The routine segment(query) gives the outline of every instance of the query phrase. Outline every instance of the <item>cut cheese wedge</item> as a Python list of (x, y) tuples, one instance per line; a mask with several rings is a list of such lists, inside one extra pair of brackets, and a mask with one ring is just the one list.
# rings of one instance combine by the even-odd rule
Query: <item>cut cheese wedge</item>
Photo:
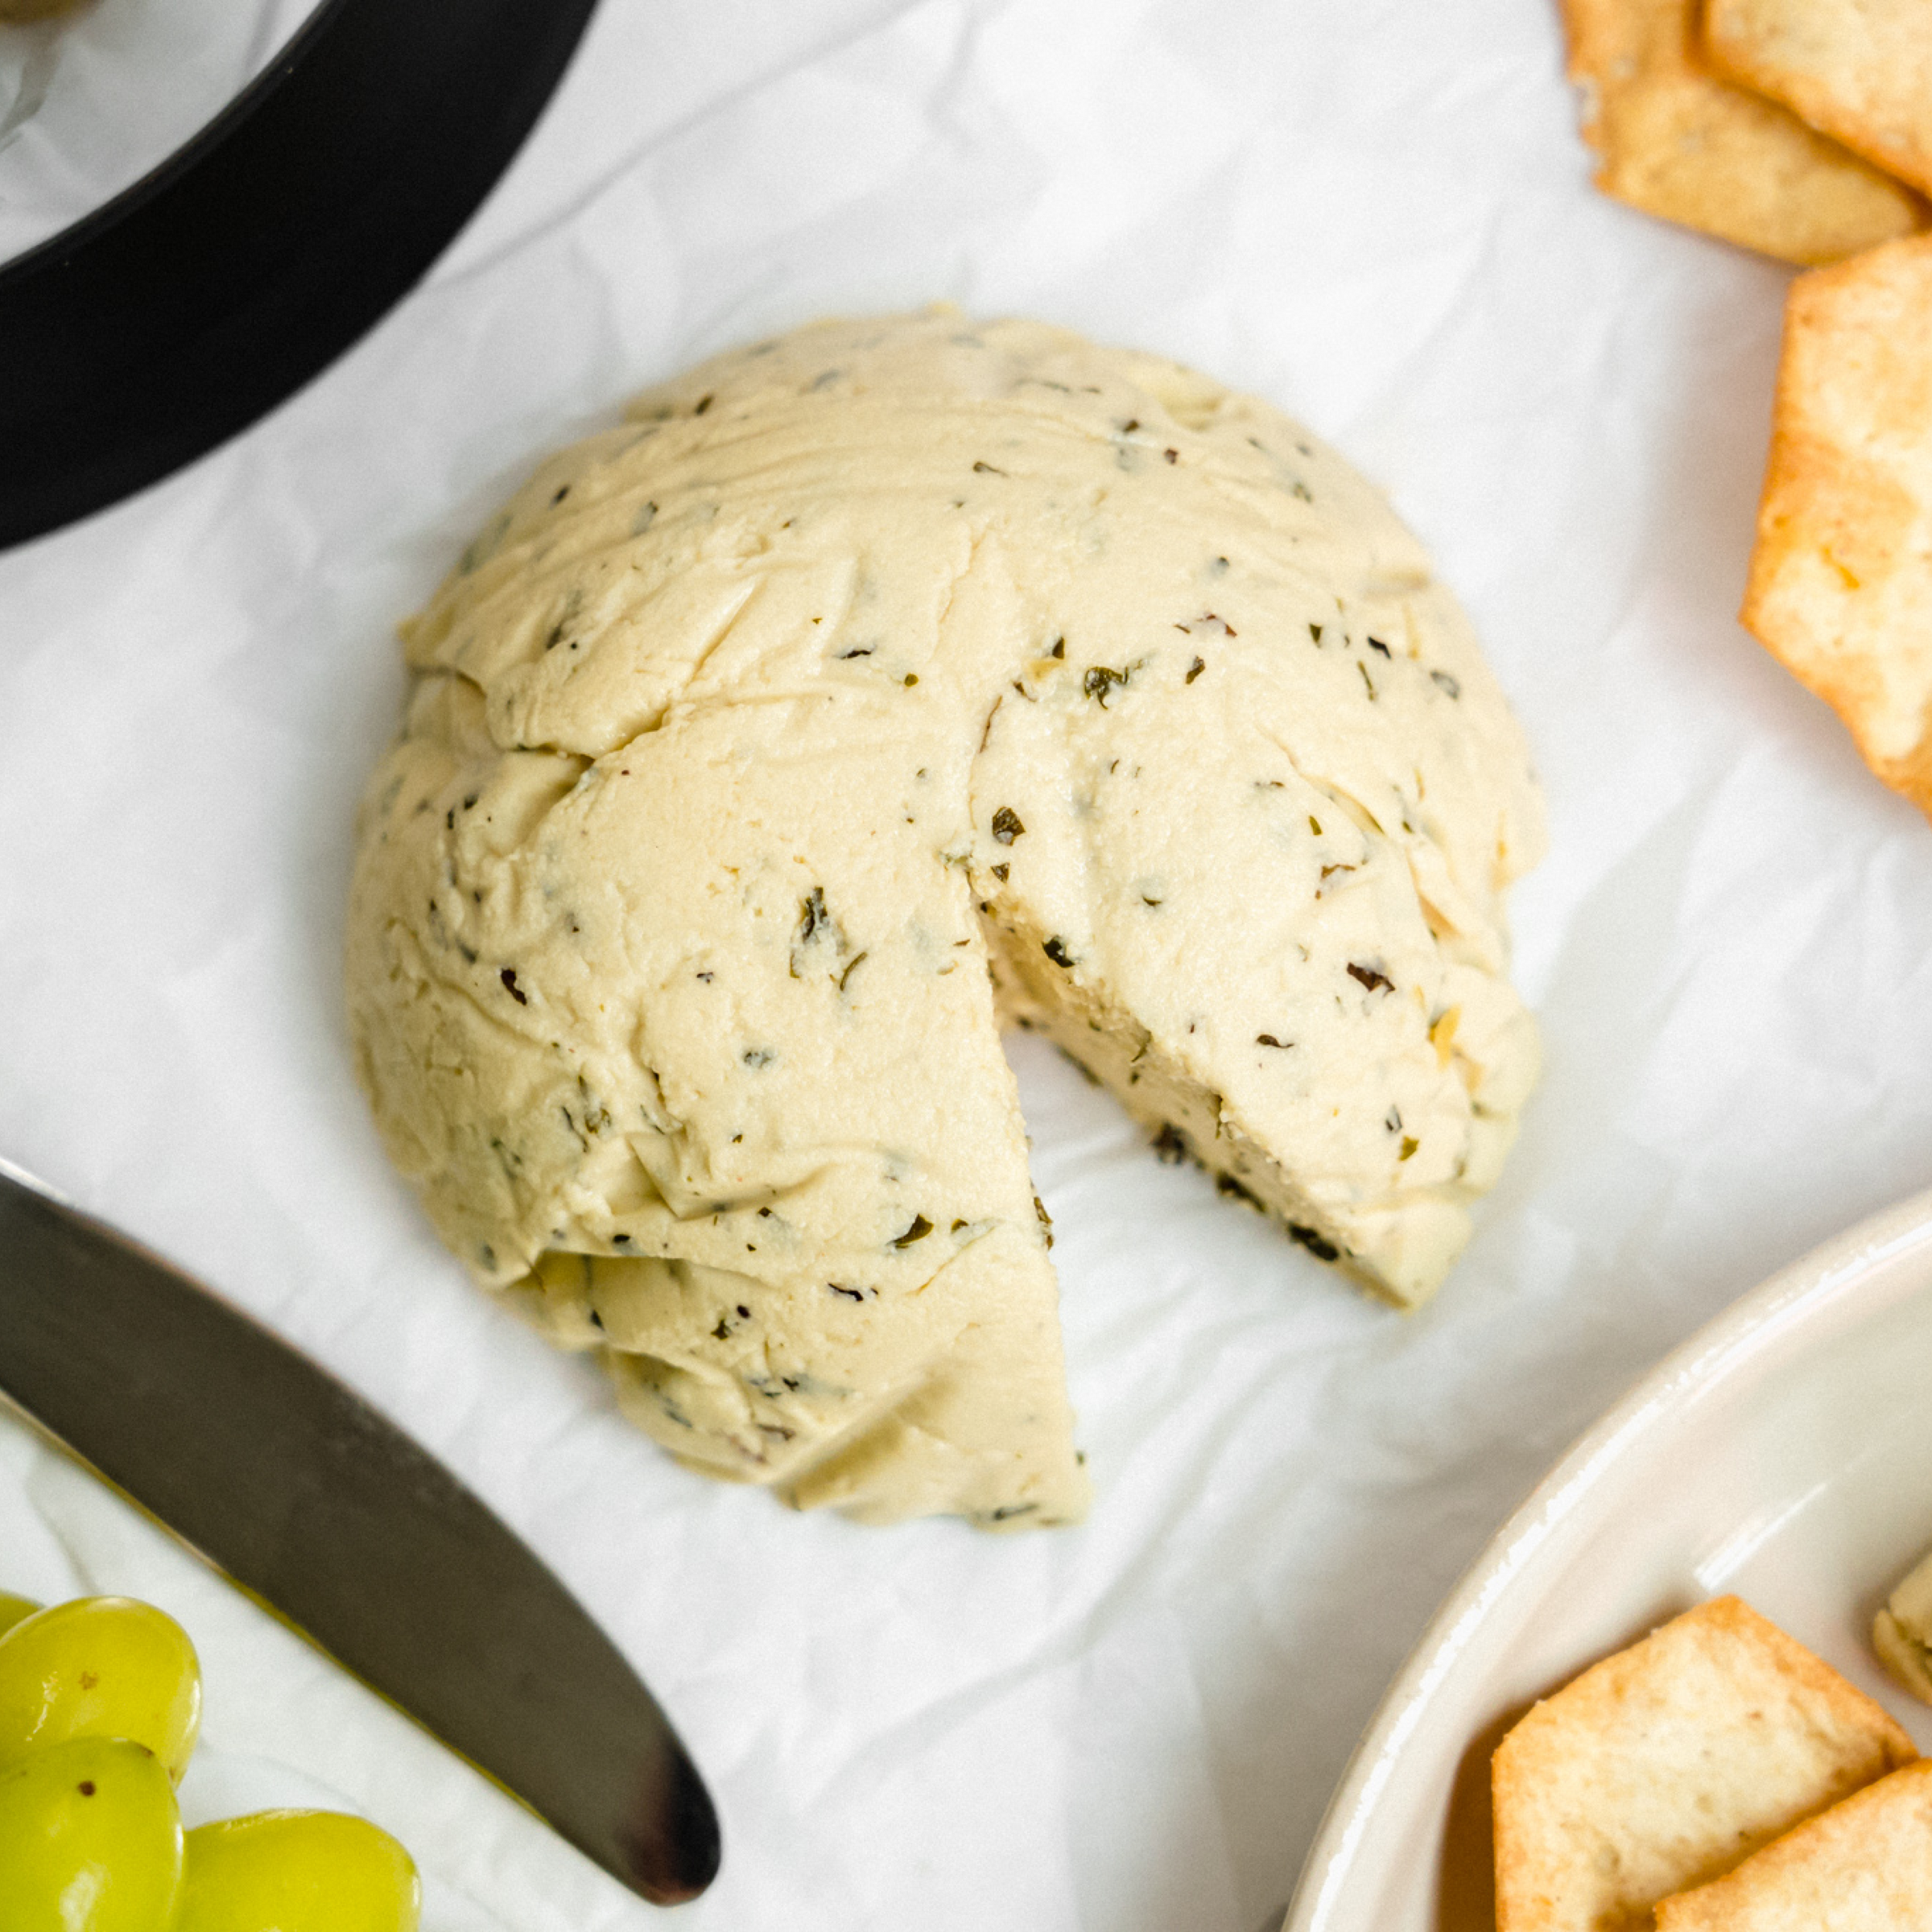
[(1306, 430), (1182, 369), (1025, 322), (973, 326), (939, 312), (810, 328), (708, 364), (639, 401), (628, 423), (547, 463), (473, 547), (407, 636), (415, 687), (405, 730), (369, 786), (349, 919), (349, 992), (359, 1070), (388, 1146), (456, 1253), (559, 1340), (606, 1356), (626, 1410), (690, 1465), (872, 1519), (950, 1510), (990, 1525), (1064, 1521), (1083, 1508), (1045, 1226), (1001, 1026), (1042, 1026), (1154, 1126), (1360, 1281), (1402, 1303), (1427, 1294), (1469, 1236), (1469, 1203), (1494, 1178), (1536, 1067), (1534, 1029), (1508, 984), (1501, 892), (1539, 848), (1539, 804), (1520, 733), (1459, 613), (1382, 498)]

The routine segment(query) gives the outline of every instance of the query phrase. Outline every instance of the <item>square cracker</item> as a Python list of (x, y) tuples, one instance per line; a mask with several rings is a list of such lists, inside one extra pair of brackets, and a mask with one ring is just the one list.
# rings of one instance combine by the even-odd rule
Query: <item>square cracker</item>
[(1932, 1926), (1932, 1761), (1923, 1761), (1890, 1774), (1775, 1841), (1718, 1881), (1662, 1901), (1656, 1913), (1658, 1932), (1901, 1932)]
[(1696, 0), (1563, 0), (1570, 47), (1569, 76), (1583, 93), (1583, 137), (1601, 157), (1596, 184), (1606, 192), (1641, 209), (1800, 266), (1833, 261), (1926, 225), (1926, 204), (1898, 183), (1810, 128), (1785, 108), (1717, 78), (1696, 43)]
[(1853, 261), (1798, 278), (1789, 293), (1769, 457), (1741, 621), (1798, 679), (1836, 709), (1876, 774), (1932, 815), (1932, 236), (1889, 245)]
[(1498, 1932), (1633, 1932), (1649, 1926), (1659, 1899), (1715, 1878), (1796, 1824), (1917, 1757), (1910, 1739), (1885, 1712), (1810, 1652), (1733, 1596), (1708, 1601), (1590, 1669), (1529, 1712), (1505, 1738), (1492, 1761)]
[(1922, 0), (1709, 0), (1705, 23), (1706, 52), (1717, 69), (1793, 108), (1804, 120), (1922, 191), (1932, 192), (1932, 9)]

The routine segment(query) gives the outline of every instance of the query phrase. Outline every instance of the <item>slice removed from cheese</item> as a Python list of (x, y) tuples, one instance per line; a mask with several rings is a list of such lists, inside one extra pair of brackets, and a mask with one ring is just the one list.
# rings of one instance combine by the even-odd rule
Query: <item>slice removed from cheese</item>
[(1922, 1700), (1932, 1704), (1932, 1551), (1929, 1551), (1892, 1592), (1887, 1604), (1876, 1614), (1872, 1637), (1875, 1649), (1894, 1678)]

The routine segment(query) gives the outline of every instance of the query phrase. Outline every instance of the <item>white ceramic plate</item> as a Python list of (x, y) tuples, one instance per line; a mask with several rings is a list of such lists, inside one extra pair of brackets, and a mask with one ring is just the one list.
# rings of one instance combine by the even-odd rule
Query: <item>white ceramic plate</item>
[(1932, 1194), (1923, 1194), (1852, 1229), (1752, 1292), (1653, 1372), (1574, 1448), (1504, 1528), (1445, 1606), (1384, 1702), (1348, 1770), (1310, 1856), (1282, 1932), (1477, 1932), (1494, 1924), (1487, 1768), (1495, 1742), (1529, 1702), (1670, 1616), (1711, 1596), (1736, 1592), (1886, 1704), (1932, 1752), (1932, 1713), (1889, 1683), (1865, 1645), (1872, 1613), (1904, 1569), (1932, 1539)]

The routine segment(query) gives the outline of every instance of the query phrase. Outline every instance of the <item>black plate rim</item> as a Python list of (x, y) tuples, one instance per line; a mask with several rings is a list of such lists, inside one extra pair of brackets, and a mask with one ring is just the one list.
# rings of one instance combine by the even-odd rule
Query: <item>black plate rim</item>
[(258, 76), (183, 146), (101, 206), (0, 266), (0, 550), (40, 537), (151, 486), (239, 434), (313, 380), (378, 323), (429, 269), (493, 187), (536, 123), (580, 42), (597, 0), (323, 0)]
[(262, 110), (267, 99), (303, 60), (307, 41), (325, 29), (349, 0), (320, 0), (266, 65), (229, 102), (176, 149), (106, 201), (0, 265), (0, 292), (15, 279), (43, 271), (44, 258), (58, 258), (87, 245), (91, 237), (135, 215), (155, 196), (195, 167), (204, 153), (226, 139), (233, 126)]

